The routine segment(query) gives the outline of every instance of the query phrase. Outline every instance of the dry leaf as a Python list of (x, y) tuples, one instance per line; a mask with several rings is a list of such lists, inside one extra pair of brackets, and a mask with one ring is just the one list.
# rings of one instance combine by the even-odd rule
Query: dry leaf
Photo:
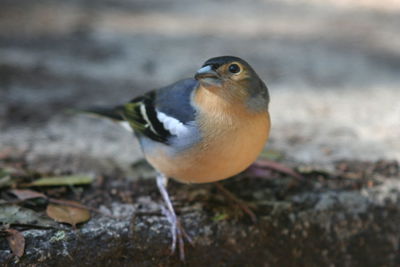
[(8, 191), (10, 192), (16, 196), (19, 200), (25, 200), (38, 198), (42, 198), (47, 199), (47, 195), (46, 197), (44, 194), (31, 190), (16, 189)]
[(7, 240), (10, 248), (14, 256), (20, 257), (24, 254), (25, 244), (25, 239), (23, 235), (18, 231), (14, 229), (6, 229), (5, 231), (8, 233)]
[(66, 205), (50, 203), (47, 207), (46, 214), (53, 219), (58, 222), (67, 223), (71, 225), (75, 228), (77, 224), (88, 221), (91, 217), (88, 209), (76, 207), (81, 205), (79, 202), (63, 200), (63, 201)]

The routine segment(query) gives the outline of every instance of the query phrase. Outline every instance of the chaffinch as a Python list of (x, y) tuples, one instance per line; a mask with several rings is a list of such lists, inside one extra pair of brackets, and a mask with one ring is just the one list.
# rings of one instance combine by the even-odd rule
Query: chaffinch
[(268, 89), (264, 83), (249, 64), (240, 58), (231, 56), (224, 56), (208, 59), (196, 73), (194, 78), (188, 78), (138, 97), (123, 105), (112, 108), (92, 108), (85, 111), (108, 117), (119, 122), (125, 127), (133, 131), (138, 139), (145, 157), (150, 164), (158, 171), (157, 184), (166, 206), (163, 210), (171, 223), (172, 241), (171, 250), (175, 251), (177, 240), (179, 244), (180, 254), (182, 261), (184, 256), (184, 238), (191, 242), (190, 238), (183, 229), (176, 215), (166, 189), (168, 178), (172, 178), (185, 183), (203, 183), (212, 182), (228, 178), (242, 171), (255, 161), (257, 157), (264, 147), (269, 135), (270, 125), (270, 119), (268, 111), (269, 99)]

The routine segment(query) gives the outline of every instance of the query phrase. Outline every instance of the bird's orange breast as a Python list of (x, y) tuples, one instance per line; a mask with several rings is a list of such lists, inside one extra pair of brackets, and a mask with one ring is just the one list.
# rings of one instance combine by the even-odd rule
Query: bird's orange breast
[(212, 103), (212, 101), (223, 101), (216, 98), (214, 99), (207, 95), (207, 101), (203, 101), (199, 95), (196, 103), (203, 112), (200, 112), (198, 119), (199, 128), (202, 135), (202, 141), (183, 152), (175, 155), (170, 155), (167, 150), (162, 147), (156, 151), (146, 156), (147, 160), (157, 169), (169, 177), (173, 178), (182, 182), (195, 183), (203, 183), (212, 182), (228, 178), (241, 172), (254, 162), (264, 147), (269, 136), (270, 124), (270, 117), (267, 111), (255, 113), (249, 112), (246, 107), (239, 105), (226, 105), (226, 103)]

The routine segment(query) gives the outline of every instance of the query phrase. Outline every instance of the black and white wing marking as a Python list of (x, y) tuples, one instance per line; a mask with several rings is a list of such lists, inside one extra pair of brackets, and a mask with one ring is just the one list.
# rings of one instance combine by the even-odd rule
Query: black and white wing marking
[(166, 142), (171, 135), (169, 131), (165, 129), (163, 124), (158, 120), (157, 116), (157, 112), (154, 107), (155, 91), (143, 95), (145, 96), (138, 97), (123, 106), (122, 115), (129, 124), (137, 134), (141, 134), (159, 142)]
[(126, 120), (136, 133), (141, 134), (159, 142), (168, 143), (169, 137), (180, 137), (185, 135), (190, 132), (188, 127), (195, 119), (195, 111), (191, 104), (191, 96), (194, 90), (198, 86), (198, 82), (193, 79), (185, 79), (170, 85), (136, 98), (123, 106), (121, 115)]

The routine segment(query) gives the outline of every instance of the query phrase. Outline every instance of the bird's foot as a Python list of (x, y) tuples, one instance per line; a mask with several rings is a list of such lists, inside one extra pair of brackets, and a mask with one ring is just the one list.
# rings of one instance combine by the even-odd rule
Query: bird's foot
[(189, 243), (193, 245), (193, 242), (189, 235), (187, 234), (182, 225), (176, 214), (166, 188), (168, 179), (164, 175), (160, 174), (157, 177), (157, 185), (166, 206), (162, 206), (162, 211), (167, 218), (171, 225), (171, 233), (172, 237), (171, 250), (171, 254), (175, 253), (177, 242), (179, 246), (179, 255), (181, 260), (184, 261), (185, 259), (184, 242), (185, 238)]
[(170, 223), (171, 227), (171, 234), (172, 238), (171, 247), (171, 254), (174, 254), (178, 243), (179, 249), (179, 255), (181, 260), (184, 261), (185, 259), (185, 252), (184, 248), (185, 244), (185, 240), (191, 244), (193, 247), (193, 242), (192, 238), (188, 235), (177, 216), (175, 213), (171, 213), (167, 208), (163, 207), (162, 208), (163, 214), (165, 215)]

